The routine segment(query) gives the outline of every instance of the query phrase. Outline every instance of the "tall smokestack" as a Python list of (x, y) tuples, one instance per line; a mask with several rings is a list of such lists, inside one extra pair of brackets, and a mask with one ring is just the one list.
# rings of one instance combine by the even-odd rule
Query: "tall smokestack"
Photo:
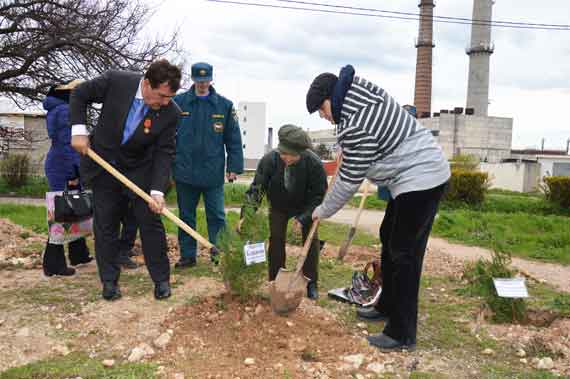
[(467, 100), (467, 108), (474, 108), (474, 115), (484, 116), (488, 116), (489, 90), (489, 75), (490, 57), (494, 50), (494, 46), (491, 42), (491, 25), (493, 0), (474, 0), (473, 7), (473, 22), (471, 34), (471, 46), (465, 51), (470, 58)]
[(420, 7), (420, 14), (419, 35), (416, 43), (417, 53), (414, 103), (418, 117), (423, 117), (431, 112), (432, 80), (432, 50), (435, 45), (433, 41), (433, 9), (435, 6), (434, 0), (420, 0), (419, 9)]

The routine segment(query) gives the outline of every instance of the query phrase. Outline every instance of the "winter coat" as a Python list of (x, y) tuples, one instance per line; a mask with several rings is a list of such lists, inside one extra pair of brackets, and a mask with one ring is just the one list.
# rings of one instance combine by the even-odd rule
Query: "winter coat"
[(69, 125), (69, 104), (63, 100), (48, 95), (43, 102), (43, 107), (47, 111), (46, 124), (49, 138), (51, 139), (51, 146), (47, 154), (45, 162), (45, 173), (48, 180), (50, 191), (59, 191), (64, 190), (68, 180), (73, 180), (79, 176), (79, 167), (80, 155), (71, 146), (71, 128)]
[(224, 184), (225, 172), (242, 173), (244, 164), (241, 134), (236, 112), (231, 101), (220, 95), (211, 86), (209, 96), (205, 99), (198, 98), (195, 94), (194, 85), (188, 91), (176, 96), (174, 100), (182, 110), (177, 126), (176, 145), (176, 156), (173, 166), (173, 175), (175, 180), (191, 185), (205, 188), (219, 186)]

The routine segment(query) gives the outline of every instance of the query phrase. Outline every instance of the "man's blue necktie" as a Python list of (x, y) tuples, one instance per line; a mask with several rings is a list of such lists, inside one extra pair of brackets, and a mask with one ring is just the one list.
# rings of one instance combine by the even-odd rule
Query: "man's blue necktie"
[(121, 144), (125, 144), (131, 136), (132, 136), (148, 110), (148, 106), (144, 103), (143, 99), (134, 98), (132, 103), (126, 120), (123, 135)]

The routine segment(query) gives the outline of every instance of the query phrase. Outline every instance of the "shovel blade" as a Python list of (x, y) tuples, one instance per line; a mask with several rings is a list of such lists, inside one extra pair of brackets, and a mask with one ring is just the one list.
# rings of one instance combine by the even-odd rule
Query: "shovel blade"
[(270, 290), (270, 303), (273, 311), (279, 315), (286, 315), (296, 310), (307, 291), (307, 286), (309, 279), (299, 272), (280, 269), (275, 280), (271, 283)]

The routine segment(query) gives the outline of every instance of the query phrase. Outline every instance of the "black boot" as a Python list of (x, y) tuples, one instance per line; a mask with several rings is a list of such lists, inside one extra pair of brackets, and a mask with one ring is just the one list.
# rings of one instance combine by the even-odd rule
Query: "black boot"
[(44, 252), (43, 263), (43, 270), (45, 275), (48, 276), (58, 275), (65, 276), (70, 276), (75, 274), (75, 269), (67, 267), (67, 264), (65, 258), (64, 249), (63, 245), (50, 244), (49, 241)]
[(87, 246), (85, 238), (81, 238), (69, 243), (68, 248), (68, 253), (70, 265), (74, 266), (91, 262), (94, 258), (90, 256), (89, 250)]
[(120, 289), (118, 285), (118, 280), (113, 280), (115, 281), (104, 281), (102, 282), (103, 288), (102, 293), (102, 297), (106, 300), (110, 301), (114, 301), (120, 299), (122, 296)]

